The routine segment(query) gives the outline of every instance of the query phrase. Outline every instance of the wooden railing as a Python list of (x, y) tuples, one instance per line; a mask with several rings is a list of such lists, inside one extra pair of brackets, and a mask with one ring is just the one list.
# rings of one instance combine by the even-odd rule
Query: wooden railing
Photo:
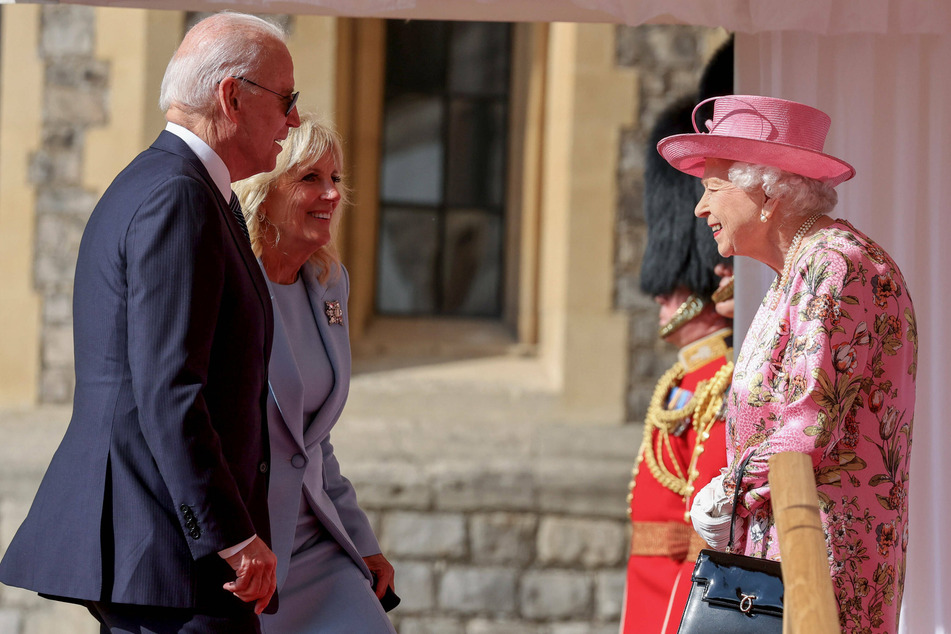
[(795, 452), (783, 452), (769, 458), (769, 477), (774, 515), (778, 532), (784, 587), (784, 605), (783, 634), (840, 634), (837, 602), (833, 590), (825, 536), (821, 523), (812, 462), (808, 455)]

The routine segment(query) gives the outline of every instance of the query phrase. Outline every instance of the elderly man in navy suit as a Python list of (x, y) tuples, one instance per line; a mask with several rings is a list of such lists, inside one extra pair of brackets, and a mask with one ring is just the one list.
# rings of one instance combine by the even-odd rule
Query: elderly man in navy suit
[(267, 375), (273, 320), (267, 285), (254, 258), (230, 182), (272, 169), (288, 129), (299, 125), (292, 62), (280, 28), (253, 16), (222, 12), (202, 21), (189, 31), (167, 67), (160, 100), (169, 124), (154, 143), (115, 178), (90, 217), (79, 251), (74, 288), (75, 393), (72, 419), (25, 520), (0, 563), (0, 581), (39, 592), (49, 598), (82, 603), (110, 632), (259, 632), (258, 615), (273, 601), (276, 560), (268, 545), (267, 481), (269, 467), (266, 416)]

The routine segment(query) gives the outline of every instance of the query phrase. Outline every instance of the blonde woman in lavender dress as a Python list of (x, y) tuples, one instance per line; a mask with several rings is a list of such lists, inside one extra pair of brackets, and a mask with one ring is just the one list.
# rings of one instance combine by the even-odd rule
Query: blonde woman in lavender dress
[(373, 634), (394, 632), (380, 599), (393, 596), (394, 570), (383, 555), (366, 515), (359, 508), (353, 486), (342, 474), (329, 436), (347, 401), (351, 364), (347, 314), (349, 280), (332, 243), (340, 213), (342, 156), (340, 140), (333, 130), (311, 115), (301, 115), (301, 126), (288, 135), (273, 171), (235, 184), (248, 224), (253, 249), (265, 273), (274, 308), (274, 340), (269, 367), (268, 425), (271, 459), (268, 498), (273, 549), (277, 559), (278, 612), (261, 618), (262, 631), (275, 634)]

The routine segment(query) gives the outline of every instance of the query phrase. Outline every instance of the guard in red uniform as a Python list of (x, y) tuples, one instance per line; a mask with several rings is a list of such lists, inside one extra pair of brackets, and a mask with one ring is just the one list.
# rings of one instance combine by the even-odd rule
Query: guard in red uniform
[[(688, 512), (695, 494), (727, 465), (722, 404), (732, 376), (732, 319), (716, 313), (714, 293), (719, 301), (732, 294), (732, 278), (722, 280), (715, 272), (731, 271), (729, 260), (721, 259), (707, 227), (692, 214), (702, 192), (695, 180), (684, 179), (667, 165), (654, 150), (658, 139), (691, 128), (690, 118), (695, 95), (673, 104), (660, 115), (647, 150), (644, 205), (648, 228), (648, 241), (641, 272), (641, 290), (660, 304), (659, 337), (678, 348), (678, 361), (659, 380), (644, 420), (645, 434), (635, 460), (628, 499), (632, 527), (621, 634), (677, 633), (690, 586), (690, 578), (699, 549), (707, 547), (693, 529)], [(732, 85), (732, 45), (716, 54), (704, 78), (708, 81), (713, 71), (728, 75)]]

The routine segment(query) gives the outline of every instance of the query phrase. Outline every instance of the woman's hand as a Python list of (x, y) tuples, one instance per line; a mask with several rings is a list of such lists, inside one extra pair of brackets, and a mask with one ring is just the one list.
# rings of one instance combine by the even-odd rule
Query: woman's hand
[(706, 542), (712, 548), (719, 551), (726, 551), (728, 546), (731, 520), (732, 516), (732, 502), (723, 490), (723, 474), (714, 478), (696, 494), (691, 508), (690, 514), (694, 529)]
[(380, 553), (374, 555), (363, 557), (364, 561), (371, 572), (375, 581), (374, 591), (377, 597), (382, 599), (386, 591), (387, 587), (391, 587), (395, 590), (394, 582), (395, 576), (395, 572), (393, 567), (383, 555)]

